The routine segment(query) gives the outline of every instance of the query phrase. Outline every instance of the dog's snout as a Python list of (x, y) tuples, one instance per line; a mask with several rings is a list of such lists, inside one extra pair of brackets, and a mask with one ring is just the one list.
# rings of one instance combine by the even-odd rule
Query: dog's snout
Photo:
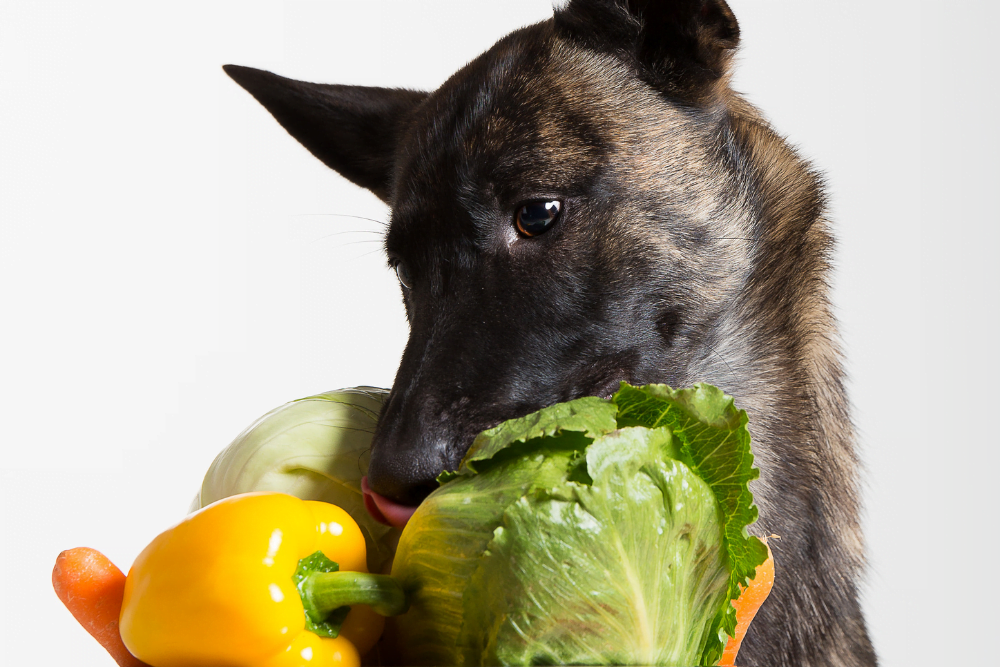
[(416, 506), (438, 486), (436, 478), (447, 467), (441, 457), (437, 457), (428, 452), (408, 452), (379, 455), (374, 450), (368, 472), (368, 483), (373, 491), (402, 505)]
[(424, 419), (419, 419), (420, 410), (393, 411), (394, 406), (391, 401), (389, 408), (382, 418), (372, 444), (372, 452), (368, 472), (368, 483), (371, 489), (380, 495), (402, 505), (415, 506), (439, 486), (436, 479), (441, 472), (456, 468), (461, 459), (454, 460), (455, 447), (441, 430), (429, 426)]

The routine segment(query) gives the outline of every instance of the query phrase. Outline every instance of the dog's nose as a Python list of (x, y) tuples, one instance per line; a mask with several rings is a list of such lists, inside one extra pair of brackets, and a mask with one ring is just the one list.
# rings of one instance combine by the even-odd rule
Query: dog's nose
[(445, 448), (434, 445), (409, 447), (390, 447), (385, 439), (374, 443), (367, 476), (370, 489), (380, 495), (400, 505), (414, 507), (439, 486), (436, 479), (441, 472), (455, 467), (444, 455)]

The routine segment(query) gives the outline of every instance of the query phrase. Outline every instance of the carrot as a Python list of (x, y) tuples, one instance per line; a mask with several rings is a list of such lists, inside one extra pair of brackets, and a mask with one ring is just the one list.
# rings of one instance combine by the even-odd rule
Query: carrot
[(143, 663), (129, 653), (122, 641), (118, 627), (126, 577), (107, 557), (93, 549), (82, 547), (64, 551), (58, 556), (52, 574), (52, 585), (58, 597), (81, 625), (102, 645), (121, 667), (146, 667)]
[(737, 618), (736, 635), (728, 640), (719, 666), (733, 666), (738, 652), (751, 622), (772, 589), (775, 573), (773, 555), (768, 545), (768, 556), (764, 563), (756, 568), (755, 575), (747, 587), (743, 588), (740, 596), (731, 603), (736, 609)]

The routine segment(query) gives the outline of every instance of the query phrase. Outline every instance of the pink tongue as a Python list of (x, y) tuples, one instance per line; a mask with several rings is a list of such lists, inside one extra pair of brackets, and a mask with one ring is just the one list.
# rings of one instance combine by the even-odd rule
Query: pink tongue
[(364, 497), (365, 507), (374, 519), (382, 523), (402, 530), (418, 507), (401, 505), (373, 491), (368, 484), (366, 476), (361, 479), (361, 486)]

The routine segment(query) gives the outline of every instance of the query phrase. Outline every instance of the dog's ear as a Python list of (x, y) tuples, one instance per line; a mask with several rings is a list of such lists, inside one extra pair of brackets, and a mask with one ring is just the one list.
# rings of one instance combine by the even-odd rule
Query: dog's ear
[(426, 93), (400, 89), (307, 83), (286, 78), (268, 72), (242, 66), (226, 65), (224, 71), (266, 108), (285, 129), (317, 158), (352, 182), (370, 190), (385, 202), (390, 196), (393, 162), (397, 142), (410, 114), (426, 97)]
[(554, 20), (560, 33), (582, 42), (591, 48), (625, 54), (635, 59), (651, 82), (678, 96), (697, 102), (704, 98), (714, 83), (725, 77), (729, 61), (739, 41), (739, 28), (735, 17), (725, 0), (571, 0), (565, 8), (556, 10)]

